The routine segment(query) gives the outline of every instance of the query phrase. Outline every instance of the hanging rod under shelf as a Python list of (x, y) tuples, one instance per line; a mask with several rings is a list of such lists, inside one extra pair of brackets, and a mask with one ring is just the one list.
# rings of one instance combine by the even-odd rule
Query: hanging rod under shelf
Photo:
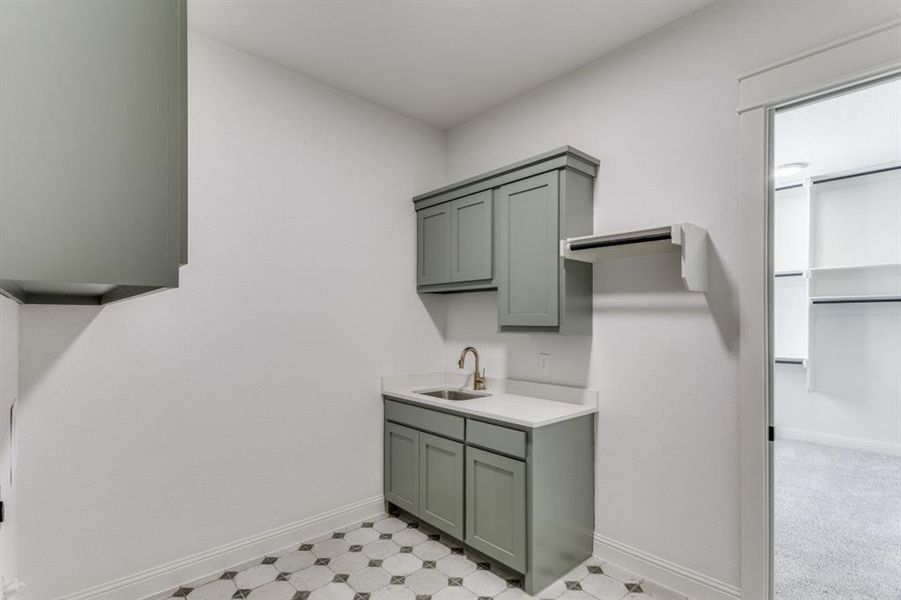
[(665, 232), (653, 233), (610, 239), (596, 239), (579, 242), (572, 241), (569, 246), (569, 251), (574, 251), (594, 249), (635, 244), (640, 244), (661, 241), (670, 241), (672, 238), (671, 230), (667, 227)]
[(873, 295), (865, 296), (830, 296), (810, 297), (811, 304), (843, 304), (866, 303), (886, 303), (901, 302), (901, 296), (885, 296)]
[(777, 364), (785, 364), (800, 365), (804, 365), (806, 361), (802, 358), (777, 357), (773, 360)]
[(805, 271), (799, 270), (797, 271), (778, 271), (774, 273), (774, 277), (780, 278), (785, 277), (797, 277), (805, 275)]
[(687, 291), (707, 292), (707, 230), (690, 223), (682, 222), (659, 227), (569, 238), (561, 241), (561, 255), (564, 259), (585, 262), (598, 262), (603, 260), (671, 253), (679, 254), (681, 258), (681, 277)]

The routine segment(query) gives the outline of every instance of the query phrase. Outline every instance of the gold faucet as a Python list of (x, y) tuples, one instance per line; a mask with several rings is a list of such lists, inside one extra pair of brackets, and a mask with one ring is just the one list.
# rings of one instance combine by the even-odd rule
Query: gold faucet
[(458, 366), (460, 369), (464, 368), (465, 359), (468, 352), (472, 352), (475, 358), (475, 366), (473, 390), (485, 390), (485, 373), (484, 368), (480, 374), (479, 363), (479, 355), (477, 350), (473, 346), (469, 346), (464, 348), (461, 354), (458, 362)]

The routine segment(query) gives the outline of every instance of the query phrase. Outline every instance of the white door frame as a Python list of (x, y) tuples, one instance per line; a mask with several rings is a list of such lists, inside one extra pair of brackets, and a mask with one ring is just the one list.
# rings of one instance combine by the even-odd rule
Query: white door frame
[(772, 372), (771, 298), (772, 258), (769, 254), (772, 211), (772, 131), (773, 115), (776, 109), (819, 96), (875, 81), (901, 72), (901, 20), (895, 20), (739, 77), (740, 97), (739, 107), (741, 144), (739, 221), (740, 225), (740, 371), (739, 375), (741, 511), (741, 577), (742, 599), (763, 600), (772, 597), (772, 459), (768, 433), (771, 422)]

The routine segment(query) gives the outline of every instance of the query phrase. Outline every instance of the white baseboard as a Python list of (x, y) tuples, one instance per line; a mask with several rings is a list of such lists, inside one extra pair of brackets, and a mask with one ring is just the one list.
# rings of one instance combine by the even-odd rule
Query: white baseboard
[(893, 456), (901, 456), (901, 443), (873, 440), (861, 438), (855, 438), (846, 436), (777, 426), (776, 431), (777, 438), (787, 439), (819, 444), (823, 445), (877, 453)]
[(186, 557), (75, 593), (61, 597), (57, 600), (109, 600), (138, 599), (164, 592), (181, 584), (205, 577), (266, 554), (309, 540), (384, 512), (383, 495), (373, 497), (326, 512), (215, 548)]
[(602, 560), (606, 560), (680, 593), (687, 595), (694, 600), (736, 600), (741, 598), (740, 588), (632, 547), (595, 532), (594, 537), (594, 555)]

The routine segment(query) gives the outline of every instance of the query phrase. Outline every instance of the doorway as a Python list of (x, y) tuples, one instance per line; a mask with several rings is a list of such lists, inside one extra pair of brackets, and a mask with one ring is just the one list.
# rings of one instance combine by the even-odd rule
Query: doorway
[(773, 597), (778, 600), (830, 597), (880, 600), (901, 598), (901, 77), (775, 110), (772, 147), (774, 171), (770, 230), (771, 282), (771, 425)]
[[(775, 192), (774, 125), (777, 112), (860, 89), (901, 75), (901, 20), (894, 20), (738, 76), (741, 153), (739, 218), (739, 290), (740, 312), (739, 390), (741, 507), (741, 597), (750, 600), (771, 599), (774, 593), (774, 485), (773, 451), (775, 442), (773, 390), (775, 365), (774, 280), (773, 208)], [(816, 378), (818, 361), (814, 361), (813, 372)]]

